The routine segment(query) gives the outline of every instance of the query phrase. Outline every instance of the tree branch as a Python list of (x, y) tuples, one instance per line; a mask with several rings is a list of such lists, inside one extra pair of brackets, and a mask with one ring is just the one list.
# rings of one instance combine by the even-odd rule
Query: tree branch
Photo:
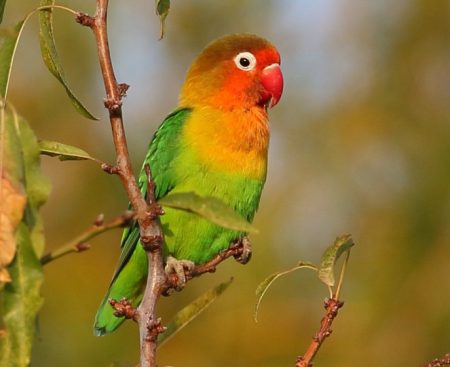
[(326, 300), (324, 304), (326, 311), (326, 315), (322, 318), (320, 328), (314, 337), (306, 352), (303, 356), (299, 356), (296, 363), (295, 367), (312, 367), (312, 361), (317, 353), (322, 344), (327, 337), (331, 335), (332, 332), (331, 327), (333, 321), (337, 315), (339, 310), (343, 306), (343, 302), (342, 302), (335, 298), (331, 298)]
[(121, 177), (121, 179), (130, 201), (140, 220), (144, 220), (147, 215), (147, 209), (145, 201), (141, 194), (139, 187), (134, 176), (129, 157), (129, 153), (123, 124), (122, 111), (122, 98), (126, 89), (125, 84), (119, 85), (116, 79), (111, 60), (108, 40), (107, 25), (107, 14), (108, 0), (97, 0), (97, 5), (96, 14), (93, 18), (85, 14), (79, 14), (76, 19), (80, 24), (90, 27), (93, 31), (96, 38), (99, 61), (102, 73), (106, 93), (105, 106), (108, 110), (116, 153), (116, 167), (110, 168)]
[[(216, 267), (222, 262), (230, 257), (238, 257), (243, 254), (244, 248), (243, 241), (239, 240), (232, 243), (229, 248), (225, 250), (220, 252), (213, 258), (207, 262), (196, 266), (191, 270), (185, 270), (185, 277), (186, 281), (188, 281), (203, 274), (208, 273), (212, 273), (216, 271)], [(177, 274), (173, 273), (167, 278), (167, 282), (164, 290), (164, 294), (168, 294), (169, 289), (177, 289), (178, 279)]]
[(131, 166), (123, 122), (122, 113), (122, 99), (128, 88), (127, 84), (118, 84), (114, 72), (109, 49), (107, 29), (107, 18), (108, 0), (97, 0), (96, 14), (93, 18), (85, 14), (79, 14), (76, 19), (80, 24), (90, 27), (94, 33), (96, 40), (98, 53), (106, 94), (105, 106), (109, 112), (109, 116), (116, 153), (116, 167), (103, 168), (106, 172), (118, 174), (127, 193), (130, 202), (135, 212), (139, 226), (141, 242), (147, 252), (149, 271), (143, 300), (137, 310), (135, 318), (139, 322), (141, 350), (141, 367), (156, 367), (156, 336), (160, 332), (161, 326), (156, 317), (156, 304), (166, 282), (163, 264), (162, 248), (163, 236), (158, 217), (162, 212), (154, 202), (153, 190), (154, 186), (151, 179), (150, 170), (148, 170), (148, 189), (147, 194), (150, 199), (146, 201), (142, 195)]
[[(212, 273), (216, 271), (216, 267), (222, 262), (230, 257), (239, 257), (244, 252), (244, 244), (240, 239), (231, 244), (229, 248), (221, 252), (207, 262), (196, 266), (193, 270), (185, 270), (185, 278), (186, 282), (194, 278), (202, 275), (206, 273)], [(114, 308), (116, 317), (124, 317), (128, 319), (133, 319), (134, 321), (138, 321), (139, 316), (136, 309), (135, 310), (127, 299), (117, 300), (111, 299), (110, 304)], [(173, 273), (166, 277), (162, 290), (162, 295), (169, 295), (171, 289), (177, 289), (179, 281), (176, 273)]]
[(450, 353), (448, 354), (446, 354), (443, 358), (439, 359), (435, 359), (423, 367), (438, 367), (449, 366), (450, 364)]
[(63, 256), (67, 255), (71, 253), (76, 253), (88, 250), (90, 246), (87, 241), (111, 229), (122, 227), (129, 225), (134, 216), (134, 212), (127, 212), (104, 224), (103, 214), (98, 216), (93, 224), (78, 236), (59, 248), (43, 256), (40, 260), (41, 264), (44, 265)]
[(156, 317), (156, 308), (157, 302), (163, 291), (167, 281), (163, 263), (162, 244), (164, 239), (158, 216), (163, 213), (161, 207), (156, 203), (154, 195), (154, 183), (152, 179), (149, 165), (145, 165), (145, 169), (147, 176), (147, 204), (149, 208), (149, 233), (141, 233), (141, 241), (143, 246), (147, 253), (148, 261), (148, 271), (146, 287), (144, 291), (143, 298), (137, 310), (136, 318), (139, 325), (141, 345), (140, 343), (141, 367), (156, 367), (156, 360), (157, 336), (164, 331), (160, 319)]

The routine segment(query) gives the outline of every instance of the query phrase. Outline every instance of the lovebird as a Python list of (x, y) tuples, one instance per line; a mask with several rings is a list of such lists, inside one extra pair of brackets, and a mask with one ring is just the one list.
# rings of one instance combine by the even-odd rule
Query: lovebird
[[(181, 90), (178, 107), (164, 119), (150, 143), (138, 181), (142, 192), (146, 196), (147, 178), (144, 169), (145, 163), (150, 165), (155, 186), (155, 196), (157, 200), (170, 193), (193, 192), (201, 196), (218, 198), (251, 223), (258, 207), (266, 176), (269, 138), (268, 109), (276, 105), (281, 97), (283, 89), (283, 77), (280, 66), (280, 55), (276, 48), (268, 41), (258, 36), (249, 34), (232, 34), (215, 40), (204, 49), (190, 67)], [(160, 219), (164, 235), (163, 251), (167, 265), (175, 259), (195, 264), (206, 262), (247, 234), (223, 228), (193, 213), (164, 207), (165, 213)], [(135, 224), (123, 231), (121, 243), (122, 250), (118, 265), (108, 290), (97, 312), (94, 328), (95, 335), (103, 335), (116, 329), (125, 319), (114, 316), (114, 311), (108, 301), (126, 298), (134, 307), (138, 306), (142, 298), (147, 275), (147, 256), (139, 241), (139, 227)]]

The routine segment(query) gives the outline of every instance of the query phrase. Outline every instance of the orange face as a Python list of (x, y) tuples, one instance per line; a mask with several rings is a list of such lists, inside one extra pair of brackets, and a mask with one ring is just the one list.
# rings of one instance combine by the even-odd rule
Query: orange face
[(215, 41), (205, 48), (189, 70), (181, 94), (180, 101), (182, 106), (203, 106), (207, 105), (224, 110), (247, 109), (255, 107), (265, 108), (274, 106), (281, 97), (283, 86), (283, 79), (280, 67), (280, 56), (274, 46), (264, 39), (257, 36), (244, 34), (226, 36)]

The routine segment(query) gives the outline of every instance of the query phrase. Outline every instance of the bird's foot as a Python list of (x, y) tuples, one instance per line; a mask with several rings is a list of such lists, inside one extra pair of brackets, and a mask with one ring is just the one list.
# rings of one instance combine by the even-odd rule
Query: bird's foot
[(176, 285), (173, 288), (177, 291), (181, 291), (184, 287), (186, 283), (186, 271), (188, 272), (192, 271), (195, 267), (195, 263), (189, 260), (185, 260), (183, 259), (179, 260), (169, 255), (166, 260), (165, 272), (168, 277), (171, 277), (172, 273), (176, 275), (177, 279)]
[(238, 240), (233, 243), (234, 244), (238, 245), (241, 249), (238, 254), (235, 254), (234, 257), (236, 261), (243, 265), (247, 264), (250, 260), (252, 256), (252, 246), (250, 240), (247, 236), (245, 236), (238, 239)]

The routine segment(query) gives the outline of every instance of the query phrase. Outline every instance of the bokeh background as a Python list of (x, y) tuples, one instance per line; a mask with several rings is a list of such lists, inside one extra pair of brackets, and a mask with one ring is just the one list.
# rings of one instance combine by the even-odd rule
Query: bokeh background
[[(254, 257), (245, 268), (229, 259), (216, 273), (191, 282), (183, 292), (160, 302), (159, 311), (165, 322), (179, 309), (211, 287), (233, 276), (236, 281), (218, 301), (159, 351), (160, 366), (294, 366), (295, 357), (306, 349), (323, 313), (322, 302), (328, 291), (309, 271), (298, 272), (277, 282), (269, 291), (261, 307), (258, 324), (252, 320), (257, 285), (270, 273), (291, 267), (299, 260), (318, 261), (323, 250), (341, 233), (351, 233), (357, 245), (351, 255), (342, 295), (346, 303), (334, 326), (334, 332), (317, 357), (317, 366), (420, 366), (450, 350), (450, 2), (423, 0), (371, 1), (341, 0), (291, 1), (285, 0), (173, 1), (164, 40), (158, 42), (159, 26), (152, 0), (111, 1), (109, 23), (111, 48), (118, 80), (132, 85), (124, 104), (125, 121), (134, 167), (139, 168), (151, 136), (166, 114), (176, 106), (177, 95), (187, 67), (203, 46), (223, 33), (252, 32), (269, 38), (280, 50), (286, 85), (282, 101), (271, 113), (271, 140), (269, 176), (255, 224), (261, 232), (253, 237)], [(90, 251), (66, 257), (45, 266), (46, 279), (42, 291), (45, 301), (40, 316), (32, 366), (134, 366), (138, 360), (138, 336), (136, 326), (129, 322), (112, 335), (97, 339), (92, 333), (93, 317), (110, 279), (119, 254), (119, 229), (92, 240)], [(94, 122), (83, 119), (74, 111), (63, 90), (44, 67), (39, 55), (37, 19), (28, 25), (19, 48), (11, 82), (11, 101), (42, 138), (76, 145), (105, 161), (114, 162), (110, 130), (103, 104), (104, 93), (91, 32), (75, 24), (69, 14), (57, 10), (55, 29), (61, 57), (72, 88), (102, 121)], [(49, 250), (54, 249), (86, 228), (100, 212), (110, 218), (122, 212), (128, 203), (118, 179), (107, 175), (91, 162), (61, 162), (44, 156), (43, 165), (53, 184), (52, 196), (43, 209)], [(7, 1), (4, 24), (11, 26), (37, 5), (37, 1)], [(95, 1), (64, 1), (59, 3), (93, 14)]]

